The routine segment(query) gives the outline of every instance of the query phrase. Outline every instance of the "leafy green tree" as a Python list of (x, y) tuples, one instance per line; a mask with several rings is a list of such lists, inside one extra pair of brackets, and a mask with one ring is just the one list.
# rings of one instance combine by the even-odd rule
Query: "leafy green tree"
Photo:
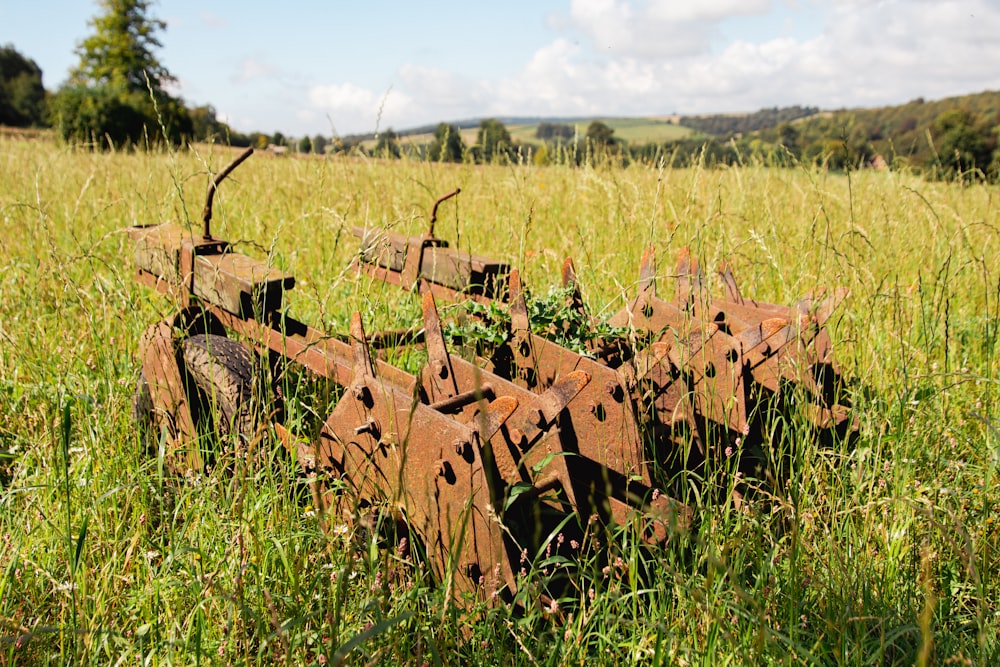
[(536, 138), (544, 140), (562, 140), (567, 141), (573, 139), (576, 133), (575, 128), (570, 125), (546, 122), (540, 122), (535, 133)]
[(435, 128), (435, 137), (428, 149), (428, 156), (431, 161), (452, 162), (462, 162), (465, 154), (465, 145), (458, 128), (454, 125), (442, 122)]
[(95, 33), (78, 45), (79, 65), (72, 70), (69, 84), (61, 89), (53, 99), (52, 114), (61, 135), (68, 141), (92, 142), (94, 146), (150, 144), (165, 140), (176, 144), (193, 135), (192, 119), (182, 102), (167, 93), (164, 86), (175, 80), (152, 52), (160, 45), (155, 33), (165, 28), (165, 23), (149, 16), (149, 0), (100, 0), (101, 14), (90, 21)]
[(211, 104), (192, 108), (188, 110), (192, 123), (192, 138), (196, 141), (224, 143), (228, 141), (233, 133), (227, 124), (218, 119), (216, 110)]
[(11, 44), (0, 47), (0, 125), (7, 125), (21, 127), (44, 125), (45, 120), (45, 91), (42, 84), (42, 71), (35, 62), (19, 53)]
[(286, 146), (286, 139), (284, 135), (279, 131), (275, 131), (270, 140), (270, 144), (277, 146)]
[(312, 142), (309, 136), (304, 136), (298, 141), (297, 148), (299, 153), (307, 154), (312, 152)]
[(600, 121), (594, 121), (589, 124), (586, 134), (587, 139), (592, 146), (610, 147), (617, 141), (614, 137), (614, 130), (606, 124)]
[(513, 144), (511, 136), (504, 124), (494, 118), (481, 121), (476, 142), (480, 158), (483, 162), (504, 161), (509, 160)]
[(312, 139), (312, 148), (314, 153), (321, 155), (326, 154), (326, 149), (329, 143), (327, 139), (322, 134), (317, 134)]
[(162, 46), (156, 35), (167, 27), (165, 22), (150, 16), (151, 1), (147, 0), (100, 0), (99, 4), (104, 11), (89, 22), (95, 33), (80, 43), (76, 51), (81, 61), (71, 72), (71, 82), (77, 85), (95, 86), (109, 86), (132, 92), (143, 92), (150, 88), (154, 94), (164, 94), (165, 86), (176, 81), (155, 56), (154, 50)]
[(399, 158), (401, 154), (398, 139), (398, 135), (390, 128), (380, 133), (379, 132), (374, 153), (376, 157), (391, 158)]
[(996, 144), (996, 136), (986, 122), (978, 118), (968, 109), (952, 109), (937, 115), (931, 127), (930, 133), (934, 142), (938, 158), (939, 178), (951, 179), (960, 175), (965, 179), (972, 179), (984, 174), (990, 165), (994, 148)]

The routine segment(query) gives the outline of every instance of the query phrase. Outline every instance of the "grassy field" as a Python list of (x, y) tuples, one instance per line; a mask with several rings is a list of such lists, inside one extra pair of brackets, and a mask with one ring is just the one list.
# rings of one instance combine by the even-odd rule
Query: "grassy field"
[[(613, 568), (582, 558), (580, 584), (563, 603), (567, 613), (450, 603), (417, 563), (350, 530), (322, 531), (295, 470), (269, 435), (255, 459), (182, 480), (165, 473), (161, 457), (147, 455), (129, 415), (139, 336), (147, 325), (171, 313), (174, 305), (136, 283), (124, 227), (136, 223), (197, 221), (208, 177), (230, 160), (230, 153), (89, 154), (37, 142), (0, 142), (0, 612), (0, 664), (337, 664), (582, 664), (996, 664), (1000, 659), (1000, 531), (997, 526), (999, 444), (1000, 190), (929, 182), (901, 173), (830, 174), (806, 169), (663, 170), (652, 167), (494, 167), (337, 159), (252, 158), (224, 183), (212, 229), (258, 257), (267, 257), (299, 278), (290, 307), (299, 317), (333, 331), (345, 331), (351, 310), (361, 310), (369, 330), (410, 325), (420, 312), (416, 298), (358, 277), (348, 267), (356, 249), (350, 225), (379, 225), (406, 232), (421, 232), (432, 199), (460, 185), (461, 198), (443, 208), (436, 231), (464, 248), (522, 266), (528, 284), (541, 291), (557, 281), (563, 256), (574, 256), (589, 305), (597, 316), (608, 316), (633, 292), (643, 246), (656, 244), (665, 279), (677, 249), (689, 245), (710, 267), (727, 258), (746, 294), (788, 304), (820, 285), (849, 287), (852, 293), (828, 324), (861, 428), (853, 444), (794, 443), (788, 484), (771, 490), (745, 512), (691, 498), (697, 529), (662, 550), (639, 549), (627, 530), (615, 537)], [(289, 397), (289, 411), (308, 418), (313, 396)]]

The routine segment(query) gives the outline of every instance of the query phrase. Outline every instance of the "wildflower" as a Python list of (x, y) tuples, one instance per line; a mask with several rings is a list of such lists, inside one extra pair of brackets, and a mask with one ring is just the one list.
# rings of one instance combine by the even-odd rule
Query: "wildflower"
[(733, 448), (731, 447), (726, 447), (725, 452), (725, 456), (728, 458), (732, 456), (733, 452)]
[(559, 605), (557, 599), (552, 599), (547, 609), (550, 614), (555, 614), (559, 612)]
[(406, 559), (408, 555), (408, 539), (404, 535), (400, 541), (397, 548), (397, 552), (400, 558)]
[(315, 516), (315, 511), (312, 505), (307, 504), (304, 509), (303, 514), (306, 517), (310, 517)]
[(325, 654), (320, 654), (317, 659), (318, 664), (322, 665), (326, 665), (327, 663), (327, 659)]
[(595, 589), (592, 587), (588, 590), (588, 599), (592, 602), (594, 601), (596, 597), (596, 593)]
[(578, 541), (574, 539), (570, 541), (570, 545), (573, 550), (575, 550), (579, 549), (580, 545)]
[(520, 563), (523, 564), (527, 562), (528, 558), (528, 552), (526, 548), (522, 550), (520, 558)]
[(750, 431), (750, 427), (748, 423), (745, 423), (742, 428), (741, 431), (744, 436), (748, 436)]
[(560, 532), (557, 536), (557, 546), (561, 546), (564, 542), (565, 538), (563, 533)]
[(661, 491), (657, 488), (658, 489), (653, 489), (652, 494), (652, 500), (655, 501), (658, 499), (661, 494)]

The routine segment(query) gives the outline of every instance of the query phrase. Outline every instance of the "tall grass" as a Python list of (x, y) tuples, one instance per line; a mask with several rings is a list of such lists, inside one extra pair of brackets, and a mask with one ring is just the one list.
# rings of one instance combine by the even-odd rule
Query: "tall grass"
[[(391, 663), (660, 664), (995, 664), (1000, 657), (1000, 531), (996, 529), (1000, 292), (997, 188), (925, 182), (904, 173), (835, 174), (803, 169), (702, 169), (440, 165), (355, 159), (253, 158), (226, 181), (217, 198), (213, 230), (298, 277), (290, 306), (295, 315), (332, 331), (346, 331), (351, 310), (362, 311), (368, 330), (406, 326), (420, 313), (415, 298), (347, 270), (356, 248), (351, 225), (385, 226), (408, 234), (424, 230), (430, 201), (459, 185), (463, 193), (443, 207), (436, 232), (464, 249), (510, 261), (539, 292), (556, 282), (563, 257), (574, 256), (588, 303), (598, 316), (609, 316), (633, 293), (643, 246), (657, 246), (662, 289), (669, 293), (674, 254), (686, 244), (711, 268), (726, 258), (747, 294), (786, 304), (821, 285), (850, 287), (851, 295), (829, 324), (861, 427), (857, 442), (821, 447), (793, 420), (779, 445), (789, 451), (788, 481), (742, 512), (719, 504), (697, 503), (697, 531), (659, 551), (641, 547), (629, 530), (591, 537), (614, 543), (610, 557), (585, 556), (559, 611), (528, 598), (520, 608), (450, 604), (409, 552), (380, 548), (372, 532), (321, 529), (293, 464), (268, 440), (255, 460), (217, 466), (214, 473), (182, 480), (164, 471), (163, 452), (148, 454), (128, 416), (140, 333), (175, 306), (136, 284), (124, 226), (168, 220), (196, 226), (208, 178), (232, 156), (218, 147), (184, 154), (90, 153), (7, 139), (0, 149), (0, 664), (273, 664)], [(304, 383), (291, 387), (290, 416), (300, 424), (316, 418), (334, 397)], [(521, 564), (527, 571), (548, 567), (541, 558)]]

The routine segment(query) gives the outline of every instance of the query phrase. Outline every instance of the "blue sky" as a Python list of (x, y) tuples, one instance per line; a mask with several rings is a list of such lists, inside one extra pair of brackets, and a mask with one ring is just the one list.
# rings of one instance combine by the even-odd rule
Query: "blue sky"
[[(178, 79), (176, 92), (190, 104), (212, 104), (237, 130), (281, 131), (287, 135), (348, 134), (486, 116), (657, 115), (749, 111), (765, 107), (799, 104), (833, 108), (901, 103), (916, 97), (934, 98), (1000, 88), (1000, 0), (509, 0), (503, 3), (367, 0), (363, 2), (266, 2), (259, 0), (163, 0), (153, 5), (153, 14), (167, 22), (158, 57)], [(75, 46), (91, 31), (87, 21), (99, 11), (98, 3), (84, 0), (7, 0), (0, 7), (0, 43), (10, 43), (41, 66), (47, 89), (59, 87), (76, 61)]]

